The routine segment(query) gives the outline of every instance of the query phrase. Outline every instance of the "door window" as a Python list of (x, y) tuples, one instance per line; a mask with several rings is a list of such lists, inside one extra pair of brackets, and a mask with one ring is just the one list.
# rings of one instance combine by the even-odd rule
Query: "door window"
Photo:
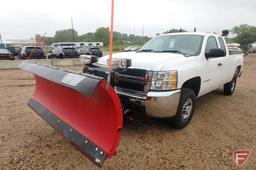
[(208, 52), (212, 49), (214, 49), (218, 48), (217, 42), (215, 37), (214, 36), (210, 36), (212, 37), (209, 37), (207, 41), (205, 53), (210, 53)]

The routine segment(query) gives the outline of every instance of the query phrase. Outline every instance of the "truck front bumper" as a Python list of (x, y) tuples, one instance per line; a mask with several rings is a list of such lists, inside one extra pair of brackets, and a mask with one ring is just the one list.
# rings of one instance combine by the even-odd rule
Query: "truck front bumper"
[(119, 95), (128, 97), (137, 100), (141, 101), (142, 105), (144, 105), (145, 106), (146, 114), (151, 117), (162, 118), (169, 118), (175, 116), (176, 113), (178, 108), (180, 98), (181, 90), (177, 90), (161, 92), (157, 91), (151, 91), (145, 94), (141, 93), (137, 93), (131, 90), (125, 90), (121, 88), (115, 88), (115, 90)]
[(147, 115), (152, 117), (163, 118), (167, 118), (175, 116), (178, 108), (180, 98), (181, 90), (174, 90), (176, 91), (160, 92), (149, 92), (147, 95), (147, 96), (149, 100), (146, 100), (145, 105)]

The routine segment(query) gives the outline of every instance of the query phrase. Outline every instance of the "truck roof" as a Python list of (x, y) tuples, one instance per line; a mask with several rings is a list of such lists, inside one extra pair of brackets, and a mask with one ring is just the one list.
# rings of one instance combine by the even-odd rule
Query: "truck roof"
[(216, 35), (220, 36), (218, 34), (214, 33), (200, 32), (175, 32), (177, 33), (172, 33), (162, 34), (158, 36), (171, 35), (201, 35), (199, 36), (211, 35), (216, 36)]

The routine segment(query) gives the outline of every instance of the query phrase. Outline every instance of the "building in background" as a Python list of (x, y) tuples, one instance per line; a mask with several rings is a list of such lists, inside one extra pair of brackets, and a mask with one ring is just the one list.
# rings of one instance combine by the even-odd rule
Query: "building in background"
[(103, 42), (57, 42), (59, 43), (54, 43), (51, 45), (52, 47), (63, 46), (71, 46), (79, 48), (85, 46), (96, 46), (103, 47), (104, 43), (103, 45)]
[(44, 45), (42, 44), (38, 44), (38, 42), (34, 39), (8, 39), (3, 43), (6, 44), (8, 46), (20, 46), (18, 47), (27, 46), (33, 46)]

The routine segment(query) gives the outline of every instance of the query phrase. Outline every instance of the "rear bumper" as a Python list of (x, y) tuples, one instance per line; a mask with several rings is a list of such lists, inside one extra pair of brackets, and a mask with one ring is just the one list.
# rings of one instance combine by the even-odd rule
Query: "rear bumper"
[(14, 58), (14, 56), (9, 56), (5, 55), (7, 56), (0, 56), (0, 60), (13, 60)]
[(157, 92), (153, 91), (146, 93), (139, 93), (135, 91), (131, 90), (125, 90), (121, 88), (115, 88), (115, 92), (116, 91), (118, 95), (124, 96), (137, 100), (143, 101), (142, 104), (145, 105), (146, 114), (151, 117), (162, 118), (169, 118), (175, 116), (176, 113), (178, 108), (180, 98), (181, 90), (168, 91), (162, 92)]
[[(46, 56), (42, 55), (38, 56), (40, 55), (32, 55), (32, 57), (31, 55), (29, 59), (46, 59)], [(28, 59), (29, 55), (23, 56), (23, 55), (18, 58), (22, 59)]]

